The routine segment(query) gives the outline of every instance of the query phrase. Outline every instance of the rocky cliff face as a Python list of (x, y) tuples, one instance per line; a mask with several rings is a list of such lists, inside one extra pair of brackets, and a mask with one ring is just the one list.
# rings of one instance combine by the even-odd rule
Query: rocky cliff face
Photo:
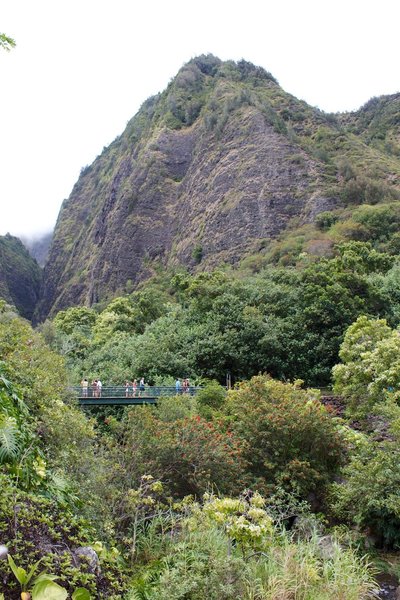
[(21, 315), (27, 319), (31, 319), (36, 305), (39, 299), (42, 272), (35, 259), (30, 256), (26, 248), (18, 238), (8, 234), (5, 236), (0, 236), (0, 297), (16, 307)]
[[(163, 93), (146, 101), (124, 132), (81, 175), (69, 199), (63, 202), (46, 266), (38, 319), (73, 304), (91, 304), (133, 286), (150, 275), (154, 263), (167, 266), (178, 265), (204, 269), (223, 263), (234, 263), (264, 247), (290, 227), (313, 221), (318, 213), (344, 206), (349, 200), (347, 191), (349, 180), (344, 174), (344, 163), (365, 189), (370, 183), (370, 166), (374, 166), (374, 182), (385, 196), (395, 197), (399, 194), (400, 161), (396, 151), (396, 135), (391, 153), (363, 138), (365, 128), (356, 117), (346, 119), (324, 114), (285, 93), (269, 73), (244, 61), (224, 63), (212, 56), (202, 56), (185, 65)], [(394, 96), (391, 106), (400, 104)], [(391, 136), (396, 125), (391, 123)]]

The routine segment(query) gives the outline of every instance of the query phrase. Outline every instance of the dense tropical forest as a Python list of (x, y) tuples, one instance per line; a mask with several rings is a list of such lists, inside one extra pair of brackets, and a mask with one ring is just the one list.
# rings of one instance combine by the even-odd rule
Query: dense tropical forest
[[(376, 574), (397, 577), (400, 539), (400, 411), (398, 406), (400, 374), (400, 265), (385, 225), (369, 216), (368, 227), (381, 227), (371, 242), (351, 241), (336, 244), (330, 257), (315, 257), (303, 252), (292, 264), (243, 262), (239, 267), (192, 274), (185, 270), (160, 270), (134, 291), (92, 307), (68, 307), (34, 329), (3, 300), (0, 307), (0, 556), (0, 593), (6, 599), (125, 598), (129, 600), (279, 600), (347, 600), (376, 597), (380, 587)], [(157, 406), (79, 407), (68, 386), (77, 385), (85, 377), (116, 385), (143, 376), (147, 384), (172, 385), (177, 377), (187, 377), (202, 390), (198, 394), (161, 398)], [(227, 372), (234, 383), (233, 389), (225, 389)], [(330, 391), (332, 402), (321, 401)]]

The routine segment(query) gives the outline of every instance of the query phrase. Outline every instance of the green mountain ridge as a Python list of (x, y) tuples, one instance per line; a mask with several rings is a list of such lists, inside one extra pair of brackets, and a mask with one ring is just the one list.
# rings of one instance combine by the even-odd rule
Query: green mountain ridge
[(22, 316), (28, 319), (32, 318), (35, 307), (39, 299), (40, 290), (42, 275), (42, 271), (34, 258), (29, 253), (19, 238), (7, 234), (4, 236), (0, 236), (0, 297), (14, 305)]
[[(40, 320), (68, 306), (80, 304), (90, 305), (132, 289), (152, 275), (155, 267), (185, 267), (191, 270), (209, 270), (223, 263), (235, 266), (245, 259), (290, 262), (304, 250), (319, 255), (331, 252), (333, 243), (342, 239), (359, 239), (359, 233), (344, 225), (359, 205), (397, 205), (400, 194), (400, 94), (373, 99), (355, 113), (334, 115), (321, 112), (285, 92), (270, 73), (245, 61), (223, 61), (208, 55), (195, 58), (183, 66), (164, 92), (147, 100), (122, 134), (89, 166), (84, 169), (70, 196), (62, 205), (44, 273), (44, 282), (36, 317)], [(318, 215), (332, 212), (335, 231), (318, 222)]]

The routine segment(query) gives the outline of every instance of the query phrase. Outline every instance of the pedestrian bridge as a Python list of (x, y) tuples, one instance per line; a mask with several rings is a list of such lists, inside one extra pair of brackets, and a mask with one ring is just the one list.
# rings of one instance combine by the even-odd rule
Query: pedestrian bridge
[(170, 397), (178, 395), (187, 397), (196, 395), (201, 388), (192, 386), (186, 390), (180, 389), (179, 393), (177, 393), (175, 386), (168, 387), (162, 386), (145, 386), (144, 390), (137, 389), (135, 394), (132, 393), (132, 387), (130, 386), (128, 392), (125, 386), (103, 386), (101, 392), (90, 387), (86, 391), (80, 386), (74, 386), (68, 388), (77, 399), (80, 405), (96, 406), (105, 405), (132, 405), (157, 404), (159, 397)]

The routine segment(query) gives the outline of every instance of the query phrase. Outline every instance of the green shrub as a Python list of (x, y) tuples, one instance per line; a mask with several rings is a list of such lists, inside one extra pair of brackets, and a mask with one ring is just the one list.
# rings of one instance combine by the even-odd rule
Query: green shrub
[(228, 393), (227, 411), (231, 418), (234, 431), (246, 441), (248, 450), (245, 456), (255, 481), (262, 485), (280, 485), (303, 496), (311, 492), (321, 493), (324, 485), (331, 479), (338, 470), (343, 458), (344, 444), (338, 428), (318, 399), (317, 393), (310, 390), (303, 390), (296, 384), (285, 384), (265, 376), (258, 376), (245, 383), (240, 384), (239, 388)]
[(130, 411), (121, 426), (119, 437), (124, 441), (120, 450), (126, 465), (126, 479), (138, 479), (144, 470), (164, 482), (174, 497), (180, 498), (190, 494), (197, 496), (201, 495), (209, 488), (214, 486), (223, 493), (239, 492), (245, 484), (245, 478), (242, 444), (241, 440), (226, 428), (223, 423), (208, 421), (198, 415), (191, 416), (167, 422), (159, 420), (155, 411), (136, 408)]
[(192, 257), (197, 265), (198, 264), (201, 262), (201, 261), (203, 257), (203, 248), (201, 244), (197, 244), (194, 248), (192, 252)]
[(345, 398), (348, 416), (364, 420), (372, 410), (375, 404), (385, 400), (389, 387), (399, 395), (400, 369), (400, 339), (397, 331), (392, 331), (384, 319), (369, 319), (365, 316), (361, 316), (347, 330), (339, 353), (342, 363), (337, 365), (333, 368), (334, 391)]
[(179, 419), (189, 418), (199, 413), (198, 412), (198, 397), (186, 394), (181, 394), (173, 397), (162, 397), (158, 400), (157, 409), (157, 416), (161, 421), (168, 422), (175, 421)]
[(337, 222), (338, 218), (338, 216), (329, 211), (324, 212), (320, 213), (316, 216), (315, 223), (317, 228), (321, 230), (328, 230), (331, 226)]
[(247, 566), (241, 557), (228, 554), (228, 541), (225, 535), (215, 528), (203, 528), (190, 532), (186, 530), (172, 546), (171, 551), (163, 558), (162, 562), (145, 568), (135, 580), (129, 600), (205, 600), (233, 600), (237, 598), (243, 598), (246, 586)]
[(201, 413), (205, 416), (210, 416), (213, 412), (221, 409), (224, 403), (227, 394), (226, 389), (214, 380), (206, 383), (201, 390), (197, 393), (196, 398)]
[(353, 220), (363, 225), (368, 232), (369, 241), (384, 241), (390, 238), (390, 236), (398, 230), (400, 221), (400, 212), (396, 206), (388, 205), (381, 205), (375, 206), (365, 205), (358, 208), (353, 214)]
[(360, 528), (379, 547), (400, 549), (400, 451), (396, 442), (387, 441), (383, 443), (365, 442), (352, 458), (342, 473), (343, 482), (333, 484), (331, 492), (331, 505), (335, 515), (341, 519)]

